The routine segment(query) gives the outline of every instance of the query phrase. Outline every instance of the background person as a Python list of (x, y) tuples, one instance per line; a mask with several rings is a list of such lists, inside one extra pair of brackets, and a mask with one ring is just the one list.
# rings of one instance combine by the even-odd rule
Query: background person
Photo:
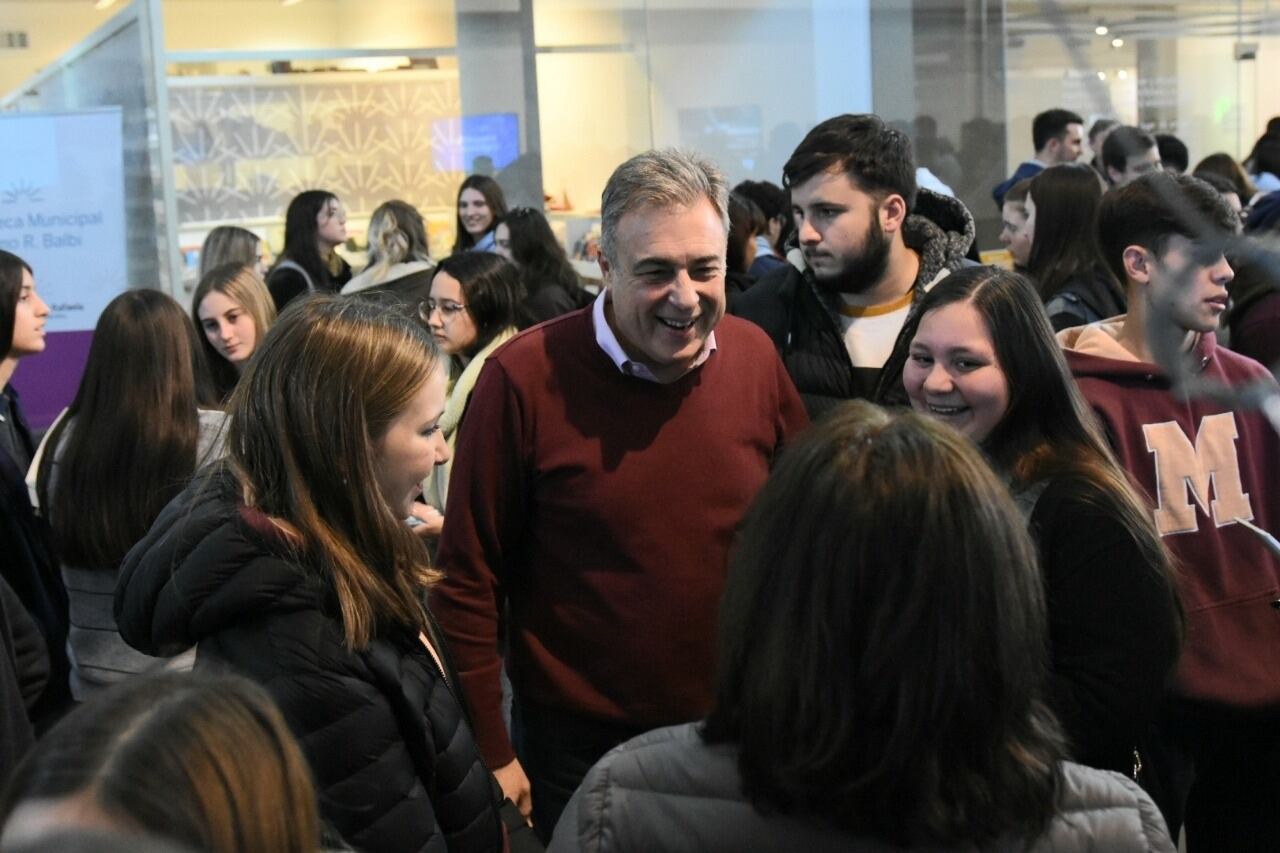
[(0, 364), (0, 556), (0, 572), (39, 628), (49, 659), (48, 685), (30, 710), (37, 734), (58, 718), (70, 703), (66, 642), (68, 626), (67, 597), (54, 555), (48, 525), (33, 509), (26, 478), (36, 450), (16, 389), (9, 383), (21, 359), (41, 353), (45, 347), (45, 325), (51, 312), (37, 292), (31, 267), (16, 255), (0, 249), (0, 353), (4, 354)]
[(268, 271), (268, 267), (260, 238), (249, 230), (233, 225), (224, 225), (213, 228), (206, 237), (201, 248), (200, 257), (199, 275), (201, 279), (214, 268), (227, 264), (251, 267), (259, 276), (265, 279)]
[[(523, 292), (517, 270), (499, 255), (477, 252), (450, 256), (440, 263), (431, 286), (431, 296), (423, 305), (423, 316), (441, 351), (451, 362), (448, 400), (438, 426), (451, 452), (456, 448), (458, 432), (480, 372), (490, 355), (514, 336)], [(425, 505), (416, 503), (412, 512), (424, 525), (415, 528), (425, 535), (439, 535), (446, 506), (451, 461), (447, 460), (435, 467), (427, 479), (424, 490)]]
[(1056, 165), (1075, 162), (1083, 151), (1083, 119), (1077, 114), (1069, 110), (1055, 108), (1037, 114), (1032, 121), (1032, 135), (1035, 154), (1034, 159), (1022, 162), (1011, 176), (993, 188), (992, 195), (998, 207), (1002, 207), (1006, 191), (1020, 180), (1033, 177), (1044, 169)]
[(1032, 179), (1024, 179), (1011, 187), (1005, 195), (1002, 207), (1002, 227), (999, 237), (1000, 241), (1010, 253), (1016, 271), (1024, 272), (1030, 256), (1032, 241), (1032, 225), (1029, 221), (1027, 206), (1027, 199)]
[(1221, 152), (1209, 155), (1197, 163), (1193, 171), (1193, 176), (1203, 178), (1210, 173), (1232, 181), (1243, 207), (1247, 207), (1257, 195), (1257, 190), (1242, 167), (1231, 155)]
[[(212, 387), (208, 393), (201, 392), (202, 403), (209, 407), (221, 407), (234, 389), (245, 367), (277, 316), (276, 308), (265, 284), (252, 268), (233, 263), (214, 268), (202, 277), (192, 297), (192, 319), (201, 333), (199, 345)], [(197, 375), (197, 381), (202, 383), (203, 377)]]
[(375, 850), (499, 851), (504, 844), (500, 791), (482, 761), (450, 685), (458, 683), (434, 622), (422, 604), (427, 586), (437, 579), (423, 544), (403, 523), (425, 477), (449, 455), (437, 425), (445, 407), (446, 369), (423, 325), (365, 300), (316, 294), (282, 315), (244, 375), (228, 407), (228, 458), (173, 500), (124, 563), (115, 603), (121, 635), (136, 649), (154, 655), (199, 642), (198, 667), (230, 667), (264, 685), (275, 698), (311, 765), (323, 815), (353, 847)]
[(1048, 630), (1033, 545), (1007, 492), (972, 444), (948, 428), (911, 413), (892, 418), (864, 401), (844, 405), (785, 452), (745, 519), (721, 605), (718, 690), (707, 722), (652, 731), (611, 752), (589, 773), (566, 810), (550, 849), (559, 853), (612, 850), (787, 851), (911, 850), (1174, 851), (1158, 812), (1135, 782), (1065, 761), (1057, 724), (1040, 700)]
[(1097, 214), (1104, 187), (1094, 171), (1078, 163), (1048, 168), (1031, 180), (1027, 198), (1028, 228), (1032, 239), (1026, 272), (1044, 303), (1051, 324), (1055, 330), (1082, 325), (1123, 314), (1126, 309), (1125, 293), (1104, 261), (1097, 242)]
[(1107, 136), (1102, 148), (1102, 161), (1108, 183), (1114, 187), (1123, 186), (1147, 174), (1161, 170), (1162, 164), (1157, 143), (1153, 135), (1137, 127), (1123, 125), (1112, 130)]
[(315, 853), (321, 843), (315, 792), (304, 758), (270, 697), (262, 688), (239, 676), (166, 673), (142, 677), (114, 687), (71, 712), (38, 743), (15, 772), (0, 807), (4, 849), (28, 843), (55, 850), (49, 837), (72, 828), (160, 838), (211, 853)]
[(497, 226), (495, 233), (495, 252), (516, 265), (525, 294), (520, 309), (519, 328), (524, 329), (590, 304), (594, 296), (586, 290), (543, 214), (534, 208), (520, 207), (510, 211)]
[(410, 204), (395, 199), (384, 203), (375, 210), (370, 220), (368, 232), (369, 265), (341, 289), (342, 294), (389, 294), (404, 306), (408, 316), (416, 316), (418, 304), (428, 296), (435, 265), (429, 255), (426, 226), (420, 213)]
[(347, 240), (346, 211), (337, 196), (325, 190), (307, 190), (292, 198), (286, 213), (284, 245), (279, 257), (265, 280), (278, 312), (299, 295), (311, 292), (337, 292), (352, 278), (351, 268), (335, 249)]
[(455, 239), (451, 252), (455, 254), (465, 251), (494, 251), (495, 241), (494, 231), (498, 223), (507, 213), (507, 207), (501, 186), (492, 178), (485, 175), (471, 174), (460, 185), (458, 194)]
[[(50, 522), (68, 596), (70, 620), (68, 642), (71, 693), (77, 701), (85, 701), (104, 687), (154, 666), (158, 661), (129, 647), (118, 635), (112, 606), (120, 564), (131, 547), (144, 536), (163, 508), (183, 489), (197, 468), (222, 454), (224, 413), (197, 408), (196, 335), (181, 307), (170, 297), (156, 290), (137, 289), (125, 292), (108, 303), (97, 323), (82, 380), (72, 403), (55, 424), (42, 448), (37, 483), (41, 511)], [(181, 665), (190, 668), (194, 653), (184, 655)]]

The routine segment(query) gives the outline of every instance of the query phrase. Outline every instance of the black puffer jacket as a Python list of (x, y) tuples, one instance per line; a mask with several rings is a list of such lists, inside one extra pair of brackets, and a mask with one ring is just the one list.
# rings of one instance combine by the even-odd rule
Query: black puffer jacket
[[(793, 249), (787, 256), (791, 262), (765, 275), (748, 289), (730, 299), (729, 312), (758, 324), (772, 338), (796, 387), (801, 394), (811, 419), (816, 421), (841, 401), (858, 398), (870, 399), (876, 390), (880, 369), (854, 367), (844, 343), (835, 296), (823, 290), (805, 268), (801, 252)], [(933, 283), (961, 266), (975, 233), (973, 218), (961, 202), (926, 189), (919, 189), (913, 214), (907, 219), (903, 232), (905, 245), (919, 253), (920, 265), (914, 291), (917, 300)]]
[(322, 816), (350, 843), (363, 851), (497, 851), (504, 845), (499, 813), (500, 789), (483, 764), (460, 705), (414, 630), (385, 630), (364, 651), (348, 652), (335, 602), (314, 572), (290, 558), (285, 543), (272, 539), (235, 500), (234, 481), (224, 472), (195, 482), (163, 511), (147, 535), (125, 558), (114, 605), (121, 635), (138, 650), (158, 656), (198, 643), (197, 667), (229, 666), (261, 683), (273, 695), (310, 762), (319, 791)]

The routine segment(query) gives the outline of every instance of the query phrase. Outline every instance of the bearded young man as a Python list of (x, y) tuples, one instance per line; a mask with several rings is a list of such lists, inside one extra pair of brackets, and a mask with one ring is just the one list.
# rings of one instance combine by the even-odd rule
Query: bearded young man
[(873, 397), (883, 367), (913, 302), (938, 280), (960, 266), (974, 236), (973, 218), (960, 201), (917, 187), (909, 139), (872, 114), (836, 116), (811, 129), (784, 167), (783, 183), (790, 190), (799, 246), (788, 253), (788, 265), (764, 276), (730, 305), (732, 313), (756, 323), (770, 335), (814, 420), (842, 400)]

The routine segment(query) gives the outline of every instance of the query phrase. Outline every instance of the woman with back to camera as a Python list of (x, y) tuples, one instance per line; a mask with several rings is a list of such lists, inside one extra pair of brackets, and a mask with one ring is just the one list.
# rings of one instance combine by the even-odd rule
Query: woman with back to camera
[(255, 233), (237, 226), (225, 225), (214, 227), (206, 237), (201, 247), (199, 274), (202, 280), (213, 268), (228, 264), (251, 267), (259, 276), (265, 279), (268, 269), (264, 256), (261, 240)]
[(421, 214), (411, 205), (398, 199), (381, 204), (374, 212), (369, 223), (369, 265), (340, 290), (345, 295), (359, 293), (369, 296), (376, 294), (390, 294), (403, 305), (408, 316), (416, 316), (418, 304), (429, 296), (434, 264), (429, 255), (426, 227)]
[(54, 557), (47, 523), (34, 512), (25, 476), (37, 451), (16, 390), (10, 382), (21, 360), (45, 351), (45, 325), (51, 312), (37, 292), (32, 269), (21, 257), (0, 249), (0, 392), (0, 572), (39, 628), (49, 657), (48, 684), (29, 712), (38, 733), (61, 714), (70, 702), (66, 641), (68, 626), (67, 597)]
[[(487, 253), (464, 253), (441, 260), (431, 287), (431, 296), (422, 306), (422, 320), (427, 323), (441, 351), (450, 358), (452, 379), (448, 391), (448, 403), (440, 422), (441, 432), (452, 453), (469, 399), (487, 357), (517, 333), (516, 325), (523, 292), (517, 270), (499, 255)], [(447, 461), (434, 469), (425, 487), (425, 504), (414, 504), (413, 515), (425, 525), (419, 531), (424, 535), (438, 535), (442, 526), (451, 464)]]
[(613, 751), (591, 770), (564, 813), (550, 847), (551, 851), (840, 851), (937, 850), (1174, 851), (1153, 802), (1132, 781), (1064, 761), (1058, 725), (1039, 699), (1046, 665), (1044, 599), (1032, 544), (1008, 493), (970, 442), (939, 424), (910, 413), (892, 417), (864, 401), (844, 405), (785, 451), (746, 517), (731, 562), (721, 607), (719, 665), (714, 706), (706, 722), (651, 731)]
[(1026, 516), (1038, 548), (1049, 604), (1050, 674), (1046, 699), (1063, 724), (1074, 761), (1135, 775), (1136, 752), (1176, 664), (1182, 639), (1182, 616), (1170, 562), (1145, 500), (1139, 497), (1115, 461), (1094, 418), (1078, 392), (1034, 290), (1023, 277), (990, 266), (960, 270), (926, 293), (904, 326), (881, 387), (897, 378), (913, 409), (949, 424), (979, 445), (1009, 485)]
[(208, 406), (220, 406), (228, 399), (246, 365), (277, 316), (276, 308), (264, 283), (253, 269), (233, 263), (216, 267), (203, 276), (193, 296), (192, 305), (192, 319), (201, 332), (201, 344), (212, 384), (212, 392), (202, 394), (202, 403)]
[(1102, 258), (1097, 241), (1097, 213), (1104, 189), (1094, 170), (1082, 164), (1064, 164), (1046, 169), (1031, 180), (1026, 204), (1031, 245), (1025, 273), (1035, 285), (1045, 305), (1051, 324), (1055, 331), (1121, 315), (1126, 311), (1126, 294)]
[(347, 240), (346, 212), (340, 200), (333, 193), (322, 190), (308, 190), (299, 194), (290, 202), (286, 214), (284, 245), (279, 257), (266, 278), (266, 283), (278, 312), (299, 295), (310, 292), (337, 292), (352, 278), (351, 268), (335, 249)]
[(262, 688), (239, 676), (165, 672), (118, 685), (70, 713), (28, 754), (11, 779), (0, 807), (3, 848), (38, 843), (52, 834), (72, 828), (114, 832), (129, 836), (161, 838), (209, 853), (316, 853), (321, 841), (315, 792), (304, 758), (272, 700)]
[(525, 295), (520, 309), (519, 328), (524, 329), (585, 306), (593, 300), (592, 295), (584, 289), (577, 274), (543, 214), (533, 208), (521, 207), (510, 211), (498, 225), (495, 232), (495, 251), (517, 267)]
[(455, 240), (451, 253), (455, 254), (466, 251), (481, 251), (494, 252), (496, 239), (495, 230), (499, 221), (508, 214), (503, 190), (494, 179), (485, 175), (473, 174), (464, 179), (458, 192)]
[(198, 342), (182, 308), (170, 297), (156, 290), (126, 291), (108, 304), (97, 322), (84, 373), (74, 400), (52, 429), (41, 451), (37, 484), (40, 507), (52, 527), (70, 607), (68, 646), (71, 692), (76, 701), (84, 701), (108, 685), (152, 667), (158, 661), (127, 646), (117, 633), (112, 606), (119, 566), (129, 549), (143, 537), (166, 504), (181, 491), (198, 467), (222, 454), (223, 412), (197, 408)]
[(227, 666), (263, 684), (276, 700), (311, 764), (324, 818), (355, 848), (375, 850), (497, 851), (503, 847), (500, 788), (484, 765), (451, 686), (458, 682), (423, 600), (435, 577), (424, 546), (404, 522), (426, 476), (449, 455), (438, 426), (445, 406), (446, 367), (422, 324), (365, 300), (316, 295), (281, 315), (230, 399), (226, 462), (193, 482), (164, 512), (126, 559), (116, 593), (116, 615), (125, 641), (151, 655), (199, 643), (196, 669)]

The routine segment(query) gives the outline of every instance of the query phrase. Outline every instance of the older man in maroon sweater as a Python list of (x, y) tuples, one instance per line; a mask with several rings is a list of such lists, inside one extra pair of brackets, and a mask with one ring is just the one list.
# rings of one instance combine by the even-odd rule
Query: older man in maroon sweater
[[(617, 168), (603, 192), (601, 266), (606, 288), (592, 307), (552, 320), (517, 337), (490, 357), (476, 384), (458, 442), (438, 559), (446, 578), (433, 591), (432, 604), (456, 661), (474, 717), (475, 734), (505, 793), (533, 817), (540, 836), (549, 837), (561, 810), (587, 770), (611, 747), (649, 728), (700, 718), (711, 703), (718, 605), (733, 533), (782, 446), (807, 424), (805, 410), (769, 339), (753, 324), (724, 315), (728, 192), (720, 170), (702, 157), (670, 150), (639, 155)], [(507, 665), (515, 693), (514, 738), (508, 736), (501, 710), (499, 631), (506, 603), (510, 644)]]

